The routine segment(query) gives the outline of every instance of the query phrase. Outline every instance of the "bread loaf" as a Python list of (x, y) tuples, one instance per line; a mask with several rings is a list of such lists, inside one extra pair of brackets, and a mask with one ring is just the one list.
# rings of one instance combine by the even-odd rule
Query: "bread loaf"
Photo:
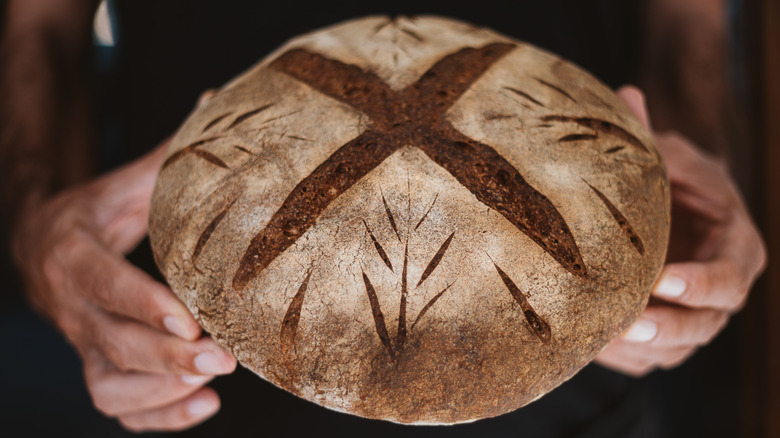
[(669, 191), (662, 162), (649, 133), (611, 90), (574, 65), (528, 44), (460, 22), (436, 17), (399, 18), (367, 17), (297, 37), (228, 84), (188, 118), (173, 139), (154, 192), (150, 220), (151, 241), (157, 263), (176, 294), (216, 340), (259, 376), (305, 399), (341, 412), (404, 423), (459, 423), (506, 413), (534, 400), (571, 377), (641, 313), (664, 260), (669, 228)]

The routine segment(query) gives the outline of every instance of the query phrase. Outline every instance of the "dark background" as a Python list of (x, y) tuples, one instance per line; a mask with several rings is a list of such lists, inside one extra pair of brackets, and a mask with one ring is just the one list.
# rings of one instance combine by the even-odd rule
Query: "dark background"
[[(119, 39), (115, 49), (97, 49), (94, 80), (100, 141), (99, 164), (104, 171), (141, 154), (175, 131), (204, 89), (218, 87), (292, 36), (351, 17), (373, 13), (413, 15), (432, 12), (468, 20), (533, 43), (568, 58), (614, 87), (635, 81), (642, 38), (638, 21), (642, 2), (615, 1), (499, 1), (465, 5), (443, 3), (433, 6), (419, 2), (393, 2), (391, 7), (359, 2), (310, 6), (300, 3), (177, 0), (161, 1), (133, 0), (112, 2)], [(414, 428), (386, 425), (326, 411), (284, 393), (241, 368), (235, 375), (217, 379), (213, 385), (223, 397), (223, 408), (217, 417), (183, 436), (297, 436), (314, 429), (318, 436), (366, 435), (474, 436), (483, 428), (492, 428), (489, 436), (654, 437), (708, 437), (773, 436), (770, 422), (773, 396), (772, 343), (770, 309), (779, 307), (766, 290), (778, 280), (771, 276), (757, 287), (746, 310), (734, 318), (727, 329), (683, 366), (671, 371), (658, 371), (642, 379), (630, 379), (593, 365), (540, 401), (512, 414), (466, 426), (447, 428)], [(108, 437), (128, 435), (115, 423), (95, 411), (84, 388), (79, 360), (58, 333), (32, 313), (21, 298), (20, 288), (3, 250), (0, 304), (0, 420), (4, 436), (49, 436)], [(747, 195), (772, 244), (777, 240), (766, 225), (780, 218), (770, 201), (780, 186), (766, 164), (777, 158), (777, 134), (766, 121), (771, 111), (777, 112), (777, 95), (763, 85), (777, 68), (777, 55), (768, 57), (769, 35), (776, 39), (777, 7), (769, 1), (739, 3), (741, 13), (735, 25), (744, 73), (739, 84), (746, 106), (756, 112), (751, 120), (754, 137), (742, 152), (770, 160), (749, 162), (739, 176), (742, 184), (753, 188)], [(133, 262), (155, 273), (146, 241), (130, 257)]]

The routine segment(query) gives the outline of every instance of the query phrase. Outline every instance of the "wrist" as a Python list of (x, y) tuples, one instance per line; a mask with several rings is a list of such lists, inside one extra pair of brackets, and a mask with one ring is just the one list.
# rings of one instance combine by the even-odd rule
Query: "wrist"
[(88, 222), (92, 209), (77, 191), (67, 190), (48, 196), (42, 191), (32, 192), (19, 204), (11, 226), (10, 246), (12, 259), (18, 270), (23, 273), (31, 263), (35, 263), (33, 254), (45, 252), (46, 247), (54, 247), (59, 240), (69, 232), (77, 228), (85, 228), (80, 225)]

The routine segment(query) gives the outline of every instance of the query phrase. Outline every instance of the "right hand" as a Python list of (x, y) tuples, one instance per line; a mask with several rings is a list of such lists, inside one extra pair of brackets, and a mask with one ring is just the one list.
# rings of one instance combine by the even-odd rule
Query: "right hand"
[[(765, 268), (767, 259), (765, 244), (725, 163), (701, 151), (695, 144), (675, 133), (655, 134), (656, 145), (667, 167), (672, 207), (671, 232), (666, 264), (653, 288), (651, 301), (640, 317), (623, 335), (612, 340), (595, 359), (602, 365), (638, 378), (658, 368), (670, 369), (681, 364), (722, 331), (730, 317), (743, 307), (753, 283)], [(617, 93), (647, 129), (651, 129), (642, 93), (632, 87), (625, 87)]]
[(95, 406), (106, 415), (117, 418), (129, 430), (179, 430), (198, 424), (218, 411), (220, 403), (216, 392), (204, 385), (216, 375), (230, 373), (236, 368), (236, 360), (224, 351), (209, 337), (201, 337), (201, 329), (187, 309), (166, 286), (157, 282), (127, 261), (123, 255), (133, 249), (146, 234), (150, 199), (157, 174), (165, 155), (166, 144), (129, 165), (86, 184), (66, 190), (22, 214), (14, 233), (12, 242), (15, 262), (24, 279), (29, 300), (38, 311), (61, 331), (83, 359), (85, 379)]

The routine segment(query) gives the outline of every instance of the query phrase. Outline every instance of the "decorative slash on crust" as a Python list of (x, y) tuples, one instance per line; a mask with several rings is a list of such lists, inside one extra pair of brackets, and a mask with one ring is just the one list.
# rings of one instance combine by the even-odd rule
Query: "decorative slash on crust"
[(438, 198), (438, 193), (436, 193), (431, 203), (428, 208), (424, 214), (417, 223), (414, 228), (414, 230), (416, 230), (420, 227), (427, 217), (431, 210), (434, 206)]
[(363, 218), (363, 222), (376, 250), (380, 257), (388, 268), (392, 271), (394, 271), (392, 264), (383, 247), (378, 241), (364, 219)]
[(386, 327), (385, 319), (374, 288), (365, 272), (362, 272), (362, 276), (368, 297), (377, 333), (383, 345), (390, 356), (394, 360), (396, 353)]
[(519, 304), (524, 315), (529, 325), (538, 338), (544, 343), (548, 343), (552, 337), (551, 329), (545, 320), (538, 315), (532, 307), (525, 296), (522, 292), (505, 272), (493, 261), (493, 263), (499, 275), (515, 301)]
[(414, 328), (420, 320), (426, 313), (447, 290), (449, 290), (454, 283), (454, 281), (450, 283), (438, 293), (422, 308), (417, 317), (413, 323), (410, 330), (413, 330)]
[(621, 127), (607, 121), (599, 119), (586, 117), (575, 117), (559, 115), (549, 115), (542, 117), (542, 122), (551, 122), (574, 123), (583, 127), (591, 129), (595, 132), (595, 135), (602, 133), (606, 135), (613, 135), (641, 151), (650, 154), (649, 149), (636, 137)]
[(228, 112), (217, 117), (207, 124), (204, 127), (201, 132), (201, 133), (205, 133), (206, 132), (215, 126), (221, 121), (232, 114), (232, 112)]
[(418, 287), (429, 277), (436, 268), (440, 262), (447, 250), (456, 232), (453, 232), (442, 244), (436, 253), (430, 261), (423, 272), (417, 286)]
[[(395, 341), (390, 337), (382, 310), (376, 295), (376, 291), (367, 274), (362, 269), (362, 275), (373, 317), (377, 334), (381, 342), (391, 359), (395, 360), (398, 354), (402, 353), (408, 336), (422, 317), (437, 300), (452, 286), (453, 282), (448, 285), (427, 302), (418, 314), (410, 328), (407, 328), (407, 304), (409, 292), (408, 279), (408, 240), (404, 245), (403, 266), (401, 276), (401, 289), (397, 328)], [(444, 242), (428, 264), (417, 287), (435, 271), (445, 254), (455, 235), (454, 231)], [(385, 264), (392, 270), (389, 260), (381, 245), (375, 238), (366, 225), (378, 254)], [(430, 211), (430, 206), (425, 214)]]
[(401, 241), (401, 237), (397, 228), (394, 216), (389, 207), (383, 192), (381, 196), (385, 211), (391, 226), (399, 242)]
[(293, 350), (297, 333), (297, 328), (300, 320), (300, 316), (305, 296), (312, 271), (310, 269), (292, 300), (284, 317), (280, 332), (280, 344), (283, 357), (289, 358)]
[(503, 88), (510, 91), (527, 100), (532, 102), (537, 105), (540, 106), (544, 107), (544, 105), (536, 99), (531, 96), (527, 93), (512, 87), (505, 87), (507, 86), (503, 87)]
[(539, 78), (535, 78), (539, 83), (553, 90), (575, 103), (577, 103), (577, 101), (567, 92), (560, 87), (553, 84), (549, 82)]
[(164, 170), (188, 154), (193, 154), (210, 162), (220, 167), (227, 169), (228, 167), (222, 160), (209, 152), (197, 148), (203, 145), (220, 139), (222, 137), (211, 137), (204, 139), (195, 142), (176, 152), (166, 159), (162, 166), (162, 170)]
[(224, 218), (230, 209), (239, 197), (235, 197), (223, 210), (214, 217), (202, 232), (194, 248), (192, 255), (192, 261), (195, 265), (202, 250), (216, 228)]
[(264, 111), (272, 106), (274, 104), (268, 104), (258, 108), (244, 113), (238, 116), (231, 124), (227, 129), (232, 129), (246, 120)]
[(399, 349), (403, 348), (406, 338), (407, 333), (406, 322), (406, 313), (408, 290), (408, 277), (407, 273), (408, 261), (408, 242), (404, 249), (404, 255), (402, 276), (401, 295), (399, 307), (398, 327), (396, 339), (396, 343)]
[(599, 198), (613, 217), (617, 223), (627, 236), (630, 242), (640, 255), (644, 255), (644, 244), (627, 219), (614, 205), (604, 194), (587, 182), (586, 183)]

